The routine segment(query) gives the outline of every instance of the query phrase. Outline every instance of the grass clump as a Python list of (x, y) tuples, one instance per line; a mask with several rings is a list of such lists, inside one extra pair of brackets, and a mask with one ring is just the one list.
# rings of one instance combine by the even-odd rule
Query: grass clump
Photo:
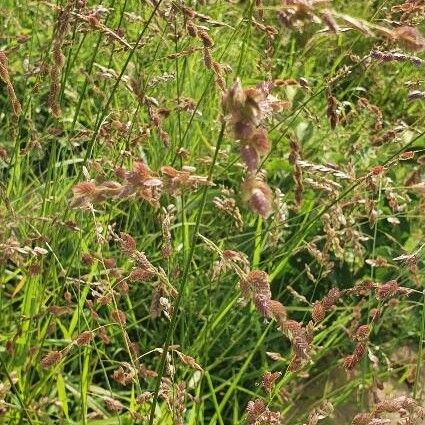
[(149, 1), (3, 1), (1, 7), (0, 84), (0, 307), (0, 423), (11, 424), (272, 424), (424, 424), (422, 359), (425, 330), (424, 267), (425, 148), (424, 139), (424, 5), (422, 1), (336, 1), (309, 0), (209, 2)]

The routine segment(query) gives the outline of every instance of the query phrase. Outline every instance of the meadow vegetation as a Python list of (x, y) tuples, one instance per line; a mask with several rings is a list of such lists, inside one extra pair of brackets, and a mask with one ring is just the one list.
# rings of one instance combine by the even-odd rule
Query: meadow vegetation
[(425, 248), (425, 1), (421, 0), (215, 0), (1, 0), (0, 15), (0, 424), (131, 424), (368, 425), (425, 423), (423, 349), (425, 334), (424, 252)]

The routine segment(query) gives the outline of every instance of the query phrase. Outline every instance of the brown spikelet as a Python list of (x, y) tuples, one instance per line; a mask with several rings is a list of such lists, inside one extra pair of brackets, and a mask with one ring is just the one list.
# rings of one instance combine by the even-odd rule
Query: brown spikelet
[(361, 341), (357, 344), (352, 355), (345, 357), (343, 361), (343, 365), (346, 370), (351, 370), (355, 368), (360, 362), (364, 356), (366, 352), (366, 342)]
[(271, 144), (268, 138), (267, 130), (263, 129), (257, 129), (252, 135), (250, 140), (249, 142), (256, 150), (260, 155), (264, 155), (268, 153), (270, 150), (270, 146)]
[(74, 340), (77, 346), (84, 346), (89, 344), (92, 340), (94, 336), (94, 333), (91, 331), (84, 331)]
[(111, 316), (114, 321), (122, 325), (125, 325), (127, 320), (125, 314), (122, 310), (116, 309), (111, 312)]
[(247, 280), (250, 284), (254, 291), (258, 291), (260, 292), (269, 288), (269, 282), (267, 273), (261, 270), (254, 270), (249, 272), (246, 278)]
[(72, 189), (73, 193), (77, 195), (89, 195), (89, 196), (95, 193), (96, 191), (96, 186), (94, 183), (86, 181), (82, 181), (84, 182), (77, 183)]
[(285, 326), (284, 331), (291, 336), (292, 335), (296, 335), (300, 333), (302, 329), (302, 325), (298, 322), (294, 320), (286, 320), (284, 324)]
[(60, 77), (65, 61), (65, 57), (62, 52), (62, 48), (69, 29), (72, 3), (71, 0), (58, 14), (58, 16), (54, 36), (52, 50), (52, 57), (53, 63), (51, 67), (50, 74), (51, 79), (48, 99), (48, 103), (53, 115), (57, 118), (61, 112), (59, 103), (60, 83)]
[(383, 134), (379, 136), (374, 138), (373, 143), (374, 146), (380, 146), (389, 142), (395, 139), (401, 133), (406, 129), (402, 126), (398, 126), (390, 129)]
[(321, 302), (317, 302), (313, 304), (312, 311), (312, 318), (315, 323), (316, 321), (316, 323), (324, 320), (326, 314), (326, 310), (325, 308)]
[(103, 259), (103, 264), (106, 270), (107, 269), (111, 269), (116, 268), (116, 260), (112, 258), (106, 258), (108, 259)]
[(250, 174), (244, 182), (243, 182), (241, 187), (242, 191), (242, 198), (248, 205), (253, 212), (258, 214), (266, 219), (271, 214), (273, 193), (270, 188), (265, 182), (260, 180), (256, 178), (254, 174)]
[(270, 303), (270, 298), (263, 294), (254, 294), (253, 297), (253, 302), (256, 309), (264, 318), (266, 318), (270, 316), (270, 308), (269, 301)]
[(257, 421), (258, 416), (259, 416), (265, 411), (266, 407), (264, 402), (260, 399), (257, 399), (253, 401), (249, 401), (246, 409), (248, 418), (248, 423), (256, 423)]
[(107, 292), (105, 293), (97, 299), (97, 302), (101, 305), (107, 305), (111, 303), (113, 296), (111, 292)]
[(243, 296), (247, 301), (251, 298), (258, 312), (264, 317), (270, 317), (272, 313), (271, 310), (271, 293), (268, 275), (264, 271), (258, 270), (254, 270), (249, 272), (246, 276), (241, 279), (240, 286)]
[(356, 331), (355, 338), (359, 341), (363, 341), (367, 340), (368, 337), (370, 332), (370, 329), (368, 325), (362, 325), (358, 327)]
[(387, 299), (396, 295), (399, 289), (398, 284), (396, 280), (392, 280), (385, 283), (378, 287), (376, 294), (376, 296), (378, 300), (382, 300)]
[(240, 154), (241, 158), (249, 171), (253, 171), (256, 170), (259, 165), (260, 157), (257, 150), (251, 144), (247, 143), (241, 143), (240, 150)]
[(121, 412), (124, 408), (123, 404), (118, 400), (109, 397), (105, 397), (104, 400), (105, 405), (107, 409), (108, 410), (112, 412)]
[(205, 65), (208, 69), (212, 69), (213, 67), (213, 59), (212, 57), (210, 48), (206, 47), (203, 48), (203, 53), (204, 63)]
[(300, 85), (299, 81), (295, 79), (277, 79), (273, 81), (275, 87), (298, 86), (299, 85)]
[(268, 371), (263, 375), (262, 380), (262, 385), (268, 393), (272, 393), (271, 392), (275, 385), (276, 380), (282, 375), (281, 372), (275, 372), (273, 373)]
[(132, 236), (126, 233), (122, 232), (120, 235), (120, 243), (122, 251), (127, 254), (130, 254), (136, 251), (136, 242)]
[(151, 400), (153, 396), (154, 395), (150, 392), (146, 391), (138, 395), (136, 399), (136, 403), (140, 405), (145, 403)]
[(355, 360), (353, 355), (349, 355), (345, 357), (343, 361), (343, 367), (347, 370), (352, 370), (356, 365)]
[(214, 45), (213, 41), (207, 32), (203, 30), (198, 30), (197, 35), (198, 37), (201, 41), (205, 48), (212, 48)]
[(59, 363), (62, 359), (62, 353), (59, 351), (51, 351), (45, 355), (42, 359), (41, 362), (41, 366), (44, 368), (49, 368)]
[(213, 61), (212, 65), (215, 76), (215, 82), (222, 92), (224, 92), (226, 88), (224, 76), (224, 73), (221, 65), (219, 62)]
[(293, 165), (294, 173), (293, 177), (295, 184), (295, 191), (294, 195), (295, 199), (295, 204), (296, 208), (300, 208), (302, 202), (304, 189), (303, 178), (303, 173), (302, 168), (297, 161), (301, 160), (301, 156), (300, 152), (301, 150), (299, 142), (294, 139), (290, 139), (290, 147), (291, 151), (289, 157), (289, 162)]
[(341, 296), (341, 291), (337, 288), (331, 288), (328, 293), (323, 299), (322, 302), (325, 309), (328, 310), (332, 309), (335, 304), (337, 303)]
[(373, 414), (369, 413), (359, 413), (361, 414), (357, 414), (353, 419), (351, 423), (351, 425), (369, 425), (373, 419)]
[(129, 276), (128, 277), (130, 281), (131, 282), (146, 281), (153, 277), (154, 275), (155, 274), (151, 271), (143, 268), (136, 268), (131, 271)]
[(299, 358), (301, 357), (293, 356), (288, 367), (288, 371), (292, 372), (296, 372), (300, 370), (302, 368), (303, 364), (303, 359)]
[(408, 160), (410, 160), (414, 158), (415, 156), (415, 152), (413, 151), (405, 151), (399, 155), (399, 159), (403, 161)]
[(216, 73), (216, 75), (215, 82), (218, 87), (221, 91), (222, 92), (224, 92), (226, 88), (226, 84), (225, 79), (221, 73), (220, 74)]
[(14, 88), (11, 81), (7, 66), (8, 62), (6, 55), (3, 51), (0, 51), (0, 80), (2, 80), (6, 86), (10, 103), (11, 103), (13, 112), (15, 117), (19, 117), (21, 113), (21, 105), (15, 93)]
[(196, 25), (191, 21), (187, 21), (186, 25), (186, 29), (188, 33), (191, 37), (197, 37), (198, 33), (198, 31)]
[(403, 399), (402, 397), (394, 399), (384, 400), (376, 405), (374, 409), (375, 414), (378, 414), (386, 412), (391, 413), (396, 412), (402, 408), (403, 406)]
[(304, 335), (300, 334), (301, 335), (296, 335), (293, 339), (292, 343), (292, 347), (295, 355), (298, 358), (303, 359), (308, 357), (309, 347), (309, 345)]
[(271, 314), (281, 326), (281, 329), (284, 325), (284, 323), (287, 318), (287, 312), (283, 304), (276, 300), (270, 300), (269, 305)]
[(273, 425), (278, 425), (281, 421), (281, 416), (280, 412), (275, 412), (270, 410), (265, 404), (262, 399), (257, 399), (249, 401), (246, 409), (247, 413), (247, 424), (250, 425), (264, 424)]
[(358, 364), (363, 357), (366, 351), (366, 344), (363, 342), (357, 344), (353, 353), (353, 356)]
[(64, 292), (64, 298), (65, 300), (69, 305), (72, 301), (72, 295), (68, 290)]
[(96, 259), (92, 254), (88, 253), (83, 253), (81, 257), (82, 264), (83, 264), (87, 266), (91, 266), (94, 264)]

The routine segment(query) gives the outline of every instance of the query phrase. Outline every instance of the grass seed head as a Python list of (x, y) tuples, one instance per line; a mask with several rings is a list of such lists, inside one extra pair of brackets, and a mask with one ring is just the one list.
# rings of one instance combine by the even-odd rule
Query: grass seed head
[(41, 360), (41, 366), (46, 369), (56, 365), (62, 360), (62, 353), (59, 351), (51, 351), (45, 355)]

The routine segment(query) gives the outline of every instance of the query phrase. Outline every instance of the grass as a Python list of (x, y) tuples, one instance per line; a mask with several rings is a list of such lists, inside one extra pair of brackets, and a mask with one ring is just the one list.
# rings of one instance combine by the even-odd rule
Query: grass
[[(311, 9), (276, 1), (205, 2), (135, 1), (3, 1), (0, 7), (0, 216), (2, 223), (0, 237), (0, 424), (274, 424), (317, 424), (350, 424), (359, 412), (370, 412), (370, 418), (385, 418), (384, 400), (400, 415), (422, 424), (425, 309), (423, 286), (424, 246), (424, 42), (423, 6), (417, 1), (418, 13), (404, 14), (397, 8), (401, 1), (313, 2)], [(355, 335), (367, 324), (367, 336)], [(361, 282), (372, 283), (360, 291)], [(270, 90), (262, 82), (274, 82)]]

